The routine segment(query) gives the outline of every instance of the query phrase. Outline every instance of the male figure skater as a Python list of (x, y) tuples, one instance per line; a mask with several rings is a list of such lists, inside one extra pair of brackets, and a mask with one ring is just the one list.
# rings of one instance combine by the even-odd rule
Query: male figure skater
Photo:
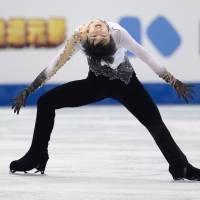
[(34, 81), (15, 98), (13, 106), (14, 110), (18, 114), (22, 105), (25, 105), (25, 101), (30, 94), (43, 84), (55, 74), (59, 68), (63, 66), (67, 60), (79, 50), (83, 51), (87, 57), (89, 68), (89, 72), (87, 78), (70, 82), (59, 86), (49, 91), (40, 97), (37, 104), (37, 113), (35, 125), (31, 147), (28, 151), (21, 159), (11, 162), (10, 167), (11, 172), (20, 171), (27, 171), (35, 168), (43, 174), (48, 160), (48, 144), (54, 124), (55, 110), (65, 107), (74, 107), (86, 105), (90, 103), (98, 101), (108, 97), (116, 99), (124, 105), (148, 130), (154, 139), (159, 148), (169, 164), (169, 171), (175, 180), (179, 179), (200, 180), (200, 170), (192, 166), (188, 161), (186, 157), (177, 145), (171, 136), (169, 131), (163, 122), (157, 107), (138, 79), (131, 64), (125, 54), (127, 50), (132, 52), (149, 66), (158, 76), (162, 78), (176, 90), (179, 96), (183, 98), (187, 102), (192, 96), (192, 90), (190, 86), (184, 84), (173, 76), (167, 69), (154, 59), (145, 48), (140, 45), (130, 36), (128, 32), (117, 23), (100, 20), (94, 20), (77, 28), (72, 36), (68, 41), (65, 46), (45, 69), (38, 75)]

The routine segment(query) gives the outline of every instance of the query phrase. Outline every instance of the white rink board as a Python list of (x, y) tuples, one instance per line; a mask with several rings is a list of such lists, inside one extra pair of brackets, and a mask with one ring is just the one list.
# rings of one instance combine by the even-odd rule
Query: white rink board
[[(0, 200), (11, 200), (15, 199), (26, 200), (63, 200), (67, 199), (72, 200), (152, 200), (199, 200), (200, 192), (200, 183), (185, 181), (174, 182), (167, 171), (168, 165), (154, 143), (149, 133), (134, 118), (125, 108), (118, 106), (86, 106), (79, 108), (68, 108), (57, 111), (56, 121), (51, 140), (49, 151), (50, 155), (50, 159), (47, 165), (46, 175), (16, 174), (9, 174), (8, 170), (8, 166), (11, 160), (16, 159), (23, 155), (27, 150), (31, 140), (35, 117), (36, 112), (35, 108), (23, 109), (19, 116), (15, 116), (9, 108), (0, 108), (0, 116), (0, 135)], [(164, 120), (176, 141), (188, 158), (195, 166), (200, 167), (200, 149), (199, 145), (200, 137), (199, 133), (200, 127), (200, 106), (178, 106), (174, 107), (166, 106), (159, 107)]]
[[(74, 1), (58, 0), (57, 1), (51, 0), (27, 0), (6, 0), (1, 4), (0, 11), (0, 17), (8, 20), (13, 17), (21, 17), (25, 18), (34, 17), (40, 17), (46, 19), (50, 17), (65, 17), (69, 36), (77, 26), (90, 20), (97, 18), (118, 22), (123, 17), (129, 16), (138, 18), (141, 22), (141, 32), (142, 44), (162, 63), (167, 67), (170, 72), (183, 81), (200, 82), (200, 49), (200, 35), (199, 30), (200, 16), (199, 12), (200, 4), (200, 0), (165, 0), (139, 0), (127, 0), (119, 1), (109, 0), (111, 1), (102, 0), (98, 3), (91, 0), (87, 0), (83, 1), (79, 0)], [(44, 48), (40, 49), (29, 48), (21, 49), (11, 49), (0, 49), (0, 64), (1, 68), (0, 79), (0, 83), (29, 83), (47, 66), (50, 61), (56, 54), (59, 48), (47, 49)], [(180, 46), (174, 54), (169, 57), (163, 57), (152, 44), (146, 33), (148, 27), (157, 16), (164, 16), (173, 26), (180, 35), (182, 42)], [(54, 77), (52, 78), (51, 82), (60, 82), (73, 80), (82, 78), (87, 75), (88, 69), (86, 60), (82, 55), (78, 54)], [(137, 59), (130, 59), (141, 80), (148, 82), (159, 82), (161, 81), (148, 66)]]

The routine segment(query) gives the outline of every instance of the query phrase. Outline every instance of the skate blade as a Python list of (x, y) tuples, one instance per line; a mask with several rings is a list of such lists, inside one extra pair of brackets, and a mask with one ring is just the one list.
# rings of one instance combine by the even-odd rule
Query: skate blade
[(42, 171), (38, 170), (34, 172), (35, 171), (28, 172), (30, 171), (24, 171), (10, 170), (10, 173), (14, 175), (26, 175), (31, 176), (38, 175), (36, 176), (41, 175), (47, 175), (43, 172), (45, 171)]
[(42, 176), (44, 173), (44, 171), (36, 170), (34, 173), (36, 174), (41, 173)]

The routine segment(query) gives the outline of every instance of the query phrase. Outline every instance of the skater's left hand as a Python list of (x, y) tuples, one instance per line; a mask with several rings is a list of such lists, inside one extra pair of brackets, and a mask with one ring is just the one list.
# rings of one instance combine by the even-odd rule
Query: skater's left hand
[(184, 102), (188, 103), (189, 99), (193, 99), (193, 95), (192, 95), (194, 92), (192, 88), (194, 86), (187, 84), (183, 84), (181, 81), (177, 80), (176, 81), (174, 87), (177, 93), (179, 98), (183, 97), (182, 98), (186, 101)]
[(25, 103), (28, 96), (28, 94), (27, 90), (23, 90), (20, 94), (19, 96), (15, 97), (12, 99), (13, 101), (12, 109), (14, 109), (14, 113), (20, 114), (19, 113), (21, 106), (25, 106)]

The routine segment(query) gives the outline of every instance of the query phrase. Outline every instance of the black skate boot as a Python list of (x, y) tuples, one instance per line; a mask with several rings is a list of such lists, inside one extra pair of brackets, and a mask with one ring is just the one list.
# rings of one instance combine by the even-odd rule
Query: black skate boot
[(169, 167), (169, 171), (171, 174), (174, 180), (178, 180), (185, 179), (196, 181), (200, 181), (200, 169), (194, 167), (190, 164), (188, 163), (184, 168), (180, 168), (171, 166)]
[[(10, 169), (11, 173), (13, 173), (17, 171), (25, 172), (31, 170), (35, 168), (36, 170), (42, 174), (44, 174), (44, 173), (48, 159), (49, 159), (48, 150), (49, 143), (52, 130), (53, 130), (55, 114), (55, 106), (54, 104), (55, 102), (51, 100), (51, 94), (55, 94), (50, 91), (46, 93), (39, 97), (37, 104), (37, 112), (34, 131), (31, 145), (28, 151), (23, 157), (18, 160), (15, 160), (10, 163)], [(37, 83), (33, 82), (33, 87), (39, 83)], [(37, 77), (35, 80), (38, 81)], [(39, 79), (41, 78), (39, 75)]]
[(28, 173), (26, 172), (35, 168), (37, 171), (34, 173), (41, 172), (39, 173), (44, 174), (45, 169), (47, 162), (49, 158), (47, 150), (42, 153), (37, 153), (29, 150), (21, 159), (17, 160), (11, 162), (10, 167), (10, 171), (11, 173), (15, 173), (17, 171), (22, 171), (26, 173)]

